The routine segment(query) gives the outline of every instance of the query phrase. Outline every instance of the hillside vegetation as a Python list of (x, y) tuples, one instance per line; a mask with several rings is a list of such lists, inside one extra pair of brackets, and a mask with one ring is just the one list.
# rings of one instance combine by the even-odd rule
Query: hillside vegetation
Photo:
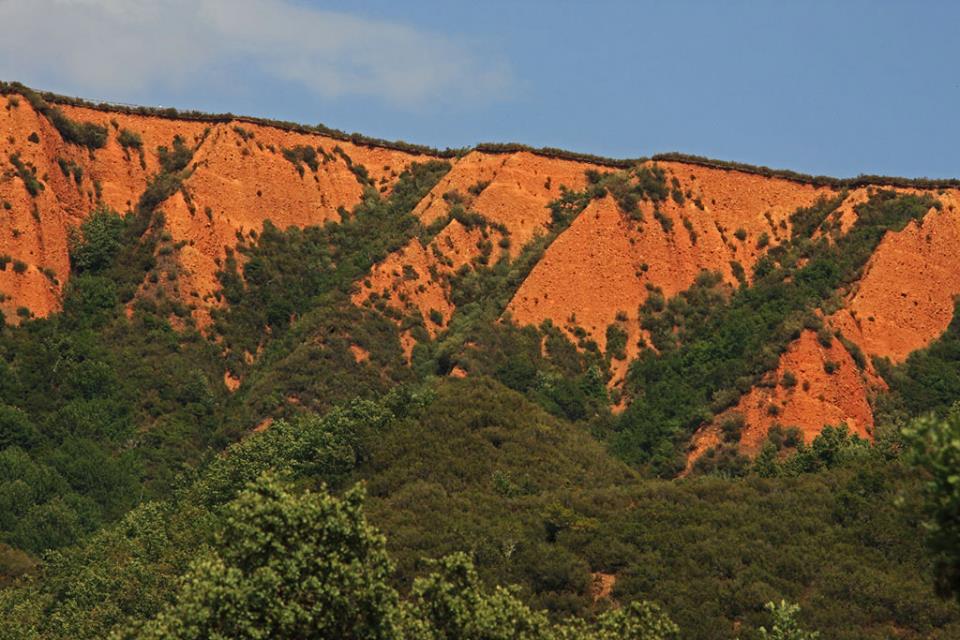
[[(953, 638), (960, 633), (958, 604), (935, 593), (952, 593), (955, 502), (936, 500), (945, 443), (960, 395), (956, 261), (949, 239), (960, 236), (957, 184), (865, 178), (838, 181), (677, 155), (627, 162), (501, 144), (444, 152), (308, 127), (240, 118), (95, 106), (5, 83), (0, 90), (0, 600), (4, 638), (232, 637), (753, 639), (797, 625), (832, 639)], [(923, 251), (924, 286), (910, 289), (897, 269)], [(917, 531), (926, 520), (935, 524), (932, 554)]]

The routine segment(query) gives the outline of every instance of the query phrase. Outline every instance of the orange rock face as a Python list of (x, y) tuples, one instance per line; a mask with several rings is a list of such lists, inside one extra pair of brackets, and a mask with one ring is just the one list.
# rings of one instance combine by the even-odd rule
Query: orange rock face
[[(746, 425), (742, 432), (740, 446), (743, 453), (754, 454), (760, 451), (773, 424), (799, 428), (807, 444), (827, 425), (846, 424), (852, 433), (867, 439), (872, 439), (873, 415), (869, 400), (870, 389), (882, 383), (867, 372), (861, 372), (850, 354), (837, 339), (833, 339), (829, 347), (823, 347), (814, 331), (804, 331), (782, 356), (771, 386), (758, 386), (742, 397), (736, 407), (705, 427), (695, 436), (688, 459), (691, 464), (709, 448), (720, 443), (719, 426), (725, 416), (734, 413), (742, 415)], [(791, 375), (795, 384), (785, 382)]]
[[(661, 288), (667, 297), (689, 288), (702, 270), (720, 271), (727, 282), (736, 283), (731, 262), (739, 262), (748, 274), (767, 248), (789, 238), (788, 218), (798, 207), (810, 205), (830, 191), (789, 181), (670, 162), (661, 164), (670, 183), (675, 177), (684, 196), (682, 205), (671, 198), (661, 208), (673, 224), (669, 232), (654, 218), (650, 205), (642, 205), (646, 220), (641, 225), (624, 217), (611, 198), (592, 203), (553, 243), (516, 294), (507, 309), (519, 324), (538, 324), (548, 318), (564, 328), (573, 318), (603, 350), (606, 329), (616, 318), (618, 311), (627, 314), (628, 358), (637, 354), (638, 308), (648, 297), (647, 284)], [(620, 376), (625, 369), (625, 362), (617, 366)], [(760, 240), (765, 233), (766, 245)]]
[[(360, 201), (363, 189), (349, 163), (363, 165), (377, 190), (388, 193), (399, 174), (413, 161), (429, 158), (395, 150), (357, 145), (319, 135), (298, 133), (263, 125), (237, 122), (221, 124), (110, 112), (61, 104), (60, 108), (70, 119), (104, 125), (109, 133), (106, 147), (92, 151), (64, 142), (57, 131), (22, 98), (0, 99), (0, 165), (3, 171), (0, 188), (0, 252), (29, 265), (24, 275), (0, 272), (1, 308), (9, 319), (17, 307), (25, 307), (38, 317), (59, 309), (61, 289), (69, 274), (68, 239), (70, 227), (78, 226), (99, 201), (121, 213), (134, 208), (150, 177), (159, 171), (158, 146), (171, 147), (175, 136), (181, 136), (189, 147), (195, 147), (191, 175), (183, 182), (183, 189), (161, 205), (172, 240), (184, 243), (178, 254), (180, 287), (188, 302), (196, 303), (195, 317), (203, 324), (214, 293), (219, 287), (215, 274), (227, 248), (237, 244), (237, 235), (259, 230), (267, 218), (279, 227), (312, 225), (339, 218), (339, 208), (350, 209)], [(306, 166), (303, 177), (281, 151), (301, 145), (321, 149), (328, 154), (315, 173)], [(45, 189), (32, 198), (8, 158), (13, 153), (35, 170)], [(118, 134), (125, 129), (140, 136), (143, 155), (133, 148), (125, 149), (118, 143)], [(61, 161), (79, 169), (80, 179), (61, 170)]]
[[(427, 331), (432, 338), (448, 323), (454, 312), (454, 306), (451, 301), (448, 278), (464, 265), (469, 264), (478, 254), (477, 244), (484, 239), (480, 229), (467, 229), (459, 222), (453, 219), (426, 247), (416, 238), (375, 266), (353, 297), (354, 304), (363, 305), (375, 294), (385, 299), (387, 304), (401, 313), (413, 310), (422, 317)], [(402, 343), (408, 359), (416, 342), (408, 332), (404, 332)], [(500, 234), (490, 231), (488, 241), (495, 247)]]
[[(124, 213), (132, 209), (160, 167), (157, 150), (180, 136), (195, 152), (183, 187), (160, 205), (175, 249), (176, 291), (194, 310), (194, 317), (203, 328), (220, 287), (216, 275), (228, 250), (270, 220), (280, 228), (321, 224), (356, 206), (367, 188), (387, 195), (407, 166), (432, 157), (239, 120), (215, 123), (112, 112), (87, 107), (59, 106), (73, 120), (101, 124), (109, 131), (106, 147), (93, 151), (65, 143), (57, 130), (25, 100), (0, 97), (0, 256), (10, 256), (0, 274), (0, 307), (9, 323), (28, 313), (41, 317), (59, 309), (69, 272), (69, 234), (99, 202)], [(655, 219), (651, 203), (642, 203), (643, 221), (624, 214), (612, 197), (595, 200), (555, 239), (510, 300), (504, 318), (525, 326), (549, 319), (572, 334), (576, 325), (605, 350), (607, 327), (616, 322), (628, 332), (627, 359), (612, 361), (614, 387), (621, 382), (642, 337), (637, 312), (654, 286), (670, 297), (690, 287), (702, 270), (718, 271), (732, 285), (741, 267), (748, 278), (758, 258), (790, 236), (789, 216), (797, 209), (838, 193), (833, 189), (741, 171), (659, 161), (672, 195), (660, 207), (663, 219)], [(409, 328), (412, 315), (421, 317), (427, 334), (435, 338), (454, 316), (449, 280), (460, 270), (516, 254), (551, 224), (550, 203), (560, 197), (563, 187), (577, 191), (587, 187), (586, 171), (613, 171), (605, 166), (525, 152), (497, 153), (475, 151), (451, 160), (452, 169), (412, 211), (426, 226), (444, 220), (443, 228), (428, 242), (415, 238), (377, 265), (357, 285), (353, 303), (385, 308)], [(949, 325), (960, 286), (956, 257), (960, 239), (960, 190), (935, 193), (943, 208), (883, 239), (842, 308), (827, 320), (867, 352), (900, 361), (937, 338)], [(781, 358), (777, 379), (789, 372), (797, 378), (796, 386), (757, 387), (744, 396), (736, 409), (748, 419), (741, 444), (746, 452), (758, 450), (771, 424), (798, 425), (809, 440), (826, 424), (847, 423), (855, 433), (868, 437), (874, 424), (867, 396), (879, 381), (859, 370), (839, 341), (823, 348), (812, 333), (804, 333)], [(868, 198), (868, 188), (852, 189), (836, 215), (844, 232), (856, 221), (855, 206)], [(455, 202), (483, 216), (492, 225), (469, 228), (448, 217)], [(299, 147), (318, 149), (317, 170), (290, 162), (282, 151)], [(719, 440), (718, 425), (708, 425), (697, 435), (691, 460)], [(121, 146), (117, 136), (126, 129), (142, 139), (142, 151)], [(409, 329), (400, 338), (409, 359), (416, 341)], [(370, 356), (357, 347), (351, 351), (359, 363)], [(33, 179), (40, 182), (35, 195), (27, 190)], [(823, 369), (828, 362), (839, 365), (831, 375)], [(232, 389), (239, 381), (224, 379)]]
[[(454, 190), (466, 198), (469, 208), (482, 214), (491, 222), (502, 224), (509, 230), (513, 251), (519, 250), (539, 231), (544, 231), (550, 220), (549, 204), (560, 196), (560, 186), (573, 190), (582, 190), (586, 184), (585, 170), (604, 168), (584, 163), (539, 156), (526, 152), (493, 155), (480, 152), (471, 152), (455, 163), (452, 169), (413, 212), (427, 224), (448, 214), (450, 205), (442, 196)], [(472, 189), (480, 194), (470, 193)]]
[(956, 190), (937, 196), (943, 206), (941, 210), (931, 210), (920, 223), (910, 223), (903, 231), (886, 235), (868, 262), (863, 276), (849, 297), (844, 308), (833, 319), (833, 323), (868, 354), (888, 357), (895, 362), (903, 361), (912, 351), (925, 347), (945, 331), (953, 316), (955, 296), (960, 295), (960, 271), (957, 267), (958, 248), (960, 244), (960, 196)]

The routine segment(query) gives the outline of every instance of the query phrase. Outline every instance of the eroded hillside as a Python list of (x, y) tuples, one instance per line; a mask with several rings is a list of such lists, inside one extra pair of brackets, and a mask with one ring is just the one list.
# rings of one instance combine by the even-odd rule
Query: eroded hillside
[[(162, 231), (138, 286), (124, 301), (130, 310), (142, 299), (167, 298), (186, 311), (173, 324), (194, 323), (214, 341), (225, 339), (212, 318), (231, 304), (229, 293), (254, 282), (243, 266), (268, 221), (279, 231), (349, 222), (375, 202), (387, 203), (410, 168), (443, 159), (437, 179), (411, 203), (406, 191), (386, 213), (410, 221), (387, 244), (354, 264), (370, 265), (358, 278), (348, 269), (348, 297), (360, 319), (377, 316), (393, 327), (407, 367), (431, 368), (415, 359), (415, 346), (436, 344), (436, 373), (468, 376), (495, 372), (471, 369), (469, 351), (485, 348), (475, 324), (481, 316), (505, 327), (535, 326), (543, 358), (555, 361), (564, 336), (584, 358), (582, 380), (599, 380), (606, 404), (621, 412), (643, 398), (650, 384), (639, 361), (663, 360), (695, 343), (697, 323), (727, 325), (709, 312), (688, 312), (701, 299), (732, 306), (772, 270), (783, 270), (781, 285), (790, 286), (821, 255), (859, 233), (856, 250), (869, 245), (862, 264), (854, 264), (790, 315), (775, 318), (785, 327), (733, 386), (710, 389), (703, 403), (710, 411), (691, 415), (665, 437), (688, 441), (687, 468), (704, 453), (732, 442), (742, 453), (757, 454), (772, 429), (796, 427), (802, 439), (811, 440), (825, 424), (845, 423), (856, 434), (870, 439), (873, 429), (872, 397), (885, 387), (872, 362), (874, 356), (897, 363), (936, 340), (949, 326), (960, 287), (956, 248), (960, 239), (960, 194), (954, 186), (864, 179), (844, 182), (669, 156), (630, 163), (510, 147), (441, 152), (347, 137), (333, 132), (240, 118), (126, 110), (61, 101), (8, 86), (0, 101), (0, 291), (7, 324), (58, 312), (70, 281), (72, 231), (96, 210), (111, 209), (123, 215), (151, 215)], [(242, 364), (254, 363), (275, 329), (252, 319), (254, 336), (224, 349), (238, 363), (224, 379), (233, 390), (243, 383)], [(895, 224), (862, 222), (883, 188), (917, 200), (916, 211)], [(336, 329), (354, 364), (372, 372), (380, 357), (342, 325)], [(539, 393), (553, 382), (534, 371), (515, 387)], [(296, 310), (272, 309), (272, 322), (295, 323), (307, 301)], [(318, 268), (344, 260), (333, 251)], [(516, 365), (515, 360), (496, 364), (500, 373)], [(805, 210), (825, 212), (811, 224)], [(731, 438), (730, 419), (744, 422)], [(329, 337), (312, 335), (311, 341), (327, 345)], [(303, 400), (288, 391), (289, 404)]]

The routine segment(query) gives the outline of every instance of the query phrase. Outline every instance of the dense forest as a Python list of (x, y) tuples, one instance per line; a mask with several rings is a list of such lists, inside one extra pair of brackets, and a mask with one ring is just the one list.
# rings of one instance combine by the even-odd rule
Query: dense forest
[[(453, 197), (449, 217), (427, 224), (413, 210), (452, 169), (448, 158), (412, 162), (389, 190), (376, 189), (364, 166), (348, 161), (363, 192), (359, 205), (322, 225), (282, 228), (270, 222), (236, 240), (218, 270), (218, 301), (208, 326), (200, 327), (176, 290), (179, 252), (163, 210), (195, 169), (196, 144), (177, 136), (157, 151), (160, 167), (127, 212), (98, 201), (70, 236), (70, 270), (59, 311), (40, 318), (26, 310), (0, 328), (0, 629), (8, 638), (692, 638), (705, 640), (738, 638), (929, 639), (960, 638), (957, 565), (960, 366), (960, 317), (935, 341), (898, 364), (868, 357), (825, 325), (823, 310), (856, 282), (882, 239), (942, 207), (934, 194), (872, 189), (845, 230), (836, 216), (848, 186), (789, 215), (790, 232), (732, 285), (718, 273), (703, 270), (690, 287), (671, 297), (653, 287), (638, 313), (646, 339), (619, 389), (608, 384), (627, 347), (625, 330), (610, 324), (603, 350), (580, 329), (511, 323), (507, 304), (550, 246), (592, 204), (611, 197), (625, 221), (673, 229), (664, 203), (686, 199), (660, 168), (639, 163), (587, 172), (584, 189), (560, 189), (546, 231), (511, 251), (510, 231)], [(844, 424), (826, 425), (808, 442), (790, 425), (771, 429), (758, 455), (739, 451), (743, 419), (725, 418), (722, 440), (687, 470), (688, 443), (698, 427), (728, 413), (749, 389), (768, 380), (782, 352), (805, 331), (846, 343), (859, 369), (876, 371), (884, 386), (871, 400), (876, 420), (872, 441), (859, 438)], [(456, 307), (448, 321), (398, 309), (377, 295), (358, 305), (353, 297), (373, 266), (414, 240), (427, 246), (451, 220), (477, 236), (477, 255), (466, 265), (441, 276)], [(47, 107), (54, 124), (74, 146), (102, 147), (98, 131)], [(283, 151), (303, 177), (330, 159), (308, 147)], [(243, 382), (233, 391), (224, 384), (224, 373)], [(137, 149), (143, 142), (127, 131), (126, 146)], [(403, 334), (417, 341), (406, 359)]]

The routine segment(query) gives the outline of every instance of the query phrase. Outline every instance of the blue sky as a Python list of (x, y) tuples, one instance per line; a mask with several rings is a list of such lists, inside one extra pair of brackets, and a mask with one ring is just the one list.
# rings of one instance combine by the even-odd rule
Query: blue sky
[(82, 97), (279, 118), (442, 147), (468, 146), (482, 141), (514, 141), (621, 158), (673, 151), (839, 176), (873, 173), (914, 177), (960, 177), (960, 44), (960, 3), (864, 1), (745, 2), (512, 1), (446, 2), (251, 0), (0, 0), (0, 78)]

